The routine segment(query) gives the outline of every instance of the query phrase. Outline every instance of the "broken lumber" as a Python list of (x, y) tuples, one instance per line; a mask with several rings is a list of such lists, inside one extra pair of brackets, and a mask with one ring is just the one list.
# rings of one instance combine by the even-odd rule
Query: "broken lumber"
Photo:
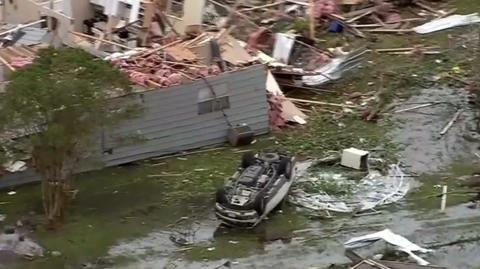
[(370, 9), (372, 10), (368, 10), (368, 11), (353, 18), (349, 19), (345, 22), (350, 23), (351, 23), (358, 20), (363, 17), (371, 14), (376, 10), (374, 9)]
[(206, 68), (209, 67), (205, 65), (191, 64), (179, 62), (175, 62), (164, 60), (161, 62), (174, 65), (178, 65), (190, 67), (201, 68)]
[(83, 37), (98, 41), (99, 41), (102, 43), (104, 43), (117, 46), (125, 49), (130, 50), (135, 49), (115, 42), (104, 39), (89, 35), (74, 31), (70, 31), (72, 34)]
[(238, 11), (234, 10), (230, 7), (220, 3), (213, 0), (207, 0), (211, 3), (218, 6), (223, 8), (230, 12), (234, 13), (235, 14), (245, 20), (245, 21), (258, 28), (260, 28), (261, 27), (254, 22), (247, 16)]
[(288, 1), (284, 0), (281, 0), (270, 4), (267, 4), (259, 6), (248, 8), (241, 9), (242, 12), (254, 11), (255, 10), (267, 8), (274, 7), (278, 5), (280, 5)]
[(41, 23), (45, 22), (45, 19), (41, 19), (41, 20), (36, 21), (25, 24), (21, 24), (16, 27), (15, 27), (11, 29), (0, 33), (0, 37), (1, 36), (15, 32), (24, 28), (28, 27)]
[(432, 106), (437, 104), (439, 103), (428, 103), (426, 104), (418, 105), (413, 107), (402, 109), (396, 111), (393, 113), (398, 113), (405, 112), (418, 109), (421, 108)]
[(365, 32), (380, 33), (405, 33), (414, 32), (414, 30), (412, 29), (387, 29), (382, 28), (378, 29), (370, 29), (364, 30)]
[(397, 48), (388, 48), (380, 49), (376, 49), (373, 51), (379, 53), (386, 52), (402, 52), (409, 51), (417, 49), (437, 49), (440, 47), (436, 46), (429, 46), (427, 47), (415, 47)]
[(462, 114), (463, 110), (464, 109), (461, 109), (457, 111), (453, 117), (442, 130), (440, 133), (441, 136), (445, 135), (448, 131), (458, 119), (461, 114)]
[(439, 14), (439, 12), (433, 8), (424, 3), (420, 1), (414, 1), (414, 4), (428, 11), (433, 13), (434, 14), (440, 15)]
[(315, 4), (314, 0), (310, 0), (309, 3), (310, 3), (309, 12), (309, 22), (310, 38), (313, 39), (315, 38), (315, 22), (316, 24), (314, 12), (315, 8)]
[(4, 64), (6, 66), (12, 71), (16, 71), (16, 69), (8, 63), (8, 61), (1, 56), (0, 57), (0, 62)]
[(319, 101), (302, 99), (292, 98), (285, 98), (288, 100), (293, 101), (291, 102), (305, 103), (323, 105), (339, 107), (354, 108), (359, 108), (358, 106), (352, 105), (342, 104), (323, 102)]
[(182, 42), (183, 40), (180, 39), (175, 41), (159, 47), (157, 48), (152, 49), (143, 54), (142, 57), (146, 57), (152, 54), (169, 47), (173, 46)]

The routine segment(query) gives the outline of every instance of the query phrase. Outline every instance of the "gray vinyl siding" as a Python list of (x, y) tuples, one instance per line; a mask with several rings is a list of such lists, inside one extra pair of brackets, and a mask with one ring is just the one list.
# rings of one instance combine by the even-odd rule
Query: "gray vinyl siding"
[[(203, 89), (208, 88), (203, 80), (199, 80), (174, 87), (144, 91), (129, 98), (127, 102), (133, 102), (141, 104), (145, 110), (142, 116), (133, 120), (126, 121), (112, 131), (100, 135), (92, 151), (93, 156), (98, 156), (97, 165), (90, 168), (81, 168), (82, 171), (98, 168), (98, 160), (105, 166), (113, 166), (164, 155), (225, 143), (229, 127), (226, 120), (221, 111), (217, 111), (200, 115), (198, 113), (198, 92)], [(248, 124), (257, 135), (268, 133), (269, 129), (268, 109), (266, 97), (266, 68), (262, 65), (257, 65), (238, 71), (224, 74), (207, 79), (213, 88), (227, 85), (230, 107), (224, 111), (232, 125)], [(39, 177), (30, 169), (24, 172), (4, 175), (0, 180), (0, 188), (29, 183), (38, 181)], [(114, 137), (123, 137), (129, 135), (139, 135), (144, 141), (128, 145), (119, 145)], [(106, 149), (112, 149), (113, 154), (102, 154)]]
[[(241, 71), (225, 74), (209, 79), (209, 83), (214, 88), (227, 86), (228, 90), (226, 95), (229, 96), (230, 108), (224, 110), (227, 118), (219, 111), (198, 115), (198, 92), (210, 88), (201, 80), (174, 87), (141, 93), (138, 98), (145, 110), (142, 117), (124, 123), (106, 137), (105, 149), (112, 149), (113, 153), (103, 157), (106, 166), (118, 165), (143, 159), (222, 143), (226, 142), (226, 138), (229, 127), (227, 123), (227, 119), (233, 126), (244, 124), (249, 125), (257, 135), (267, 133), (269, 129), (267, 104), (265, 91), (266, 71), (264, 66), (254, 66)], [(126, 146), (117, 146), (113, 137), (127, 136), (132, 134), (141, 137), (143, 142)]]

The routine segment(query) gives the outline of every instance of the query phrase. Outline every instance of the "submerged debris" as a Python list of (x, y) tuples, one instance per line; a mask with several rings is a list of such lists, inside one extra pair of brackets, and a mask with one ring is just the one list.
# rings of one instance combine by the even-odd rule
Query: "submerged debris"
[(0, 234), (0, 251), (10, 252), (17, 255), (31, 259), (37, 257), (43, 257), (43, 248), (36, 243), (30, 239), (24, 236), (19, 234), (14, 231), (13, 233), (6, 233)]

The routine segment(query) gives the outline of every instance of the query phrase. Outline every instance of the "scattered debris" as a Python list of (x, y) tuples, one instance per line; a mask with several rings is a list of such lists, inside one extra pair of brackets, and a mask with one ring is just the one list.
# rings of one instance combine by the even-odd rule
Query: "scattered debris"
[(348, 148), (350, 149), (345, 149), (342, 154), (341, 165), (355, 169), (359, 170), (363, 170), (367, 169), (369, 152), (367, 151), (360, 150), (355, 148)]
[(364, 247), (369, 245), (379, 240), (383, 240), (390, 244), (395, 246), (399, 250), (408, 254), (412, 258), (420, 265), (427, 265), (430, 263), (413, 253), (415, 252), (424, 253), (434, 252), (432, 250), (426, 249), (419, 246), (411, 242), (404, 237), (394, 233), (390, 229), (385, 229), (385, 230), (375, 233), (353, 238), (344, 243), (345, 248), (350, 249), (354, 249)]
[(421, 34), (425, 34), (434, 32), (450, 28), (461, 26), (478, 23), (480, 22), (480, 18), (477, 13), (466, 15), (454, 15), (443, 18), (437, 19), (422, 25), (413, 28), (414, 32)]
[(59, 251), (52, 251), (50, 252), (51, 256), (56, 257), (58, 257), (62, 255), (63, 254)]
[(20, 161), (11, 161), (3, 165), (6, 171), (13, 173), (25, 171), (27, 169), (27, 165), (26, 162)]
[(306, 75), (302, 77), (303, 83), (309, 86), (318, 86), (331, 81), (341, 78), (343, 73), (356, 67), (360, 65), (363, 59), (363, 55), (367, 52), (365, 51), (354, 51), (347, 54), (331, 60), (331, 62), (314, 71), (319, 74), (315, 75)]
[(442, 130), (441, 129), (440, 135), (445, 135), (448, 131), (458, 119), (462, 113), (463, 111), (463, 109), (461, 109), (457, 111), (453, 117)]
[(27, 258), (32, 259), (36, 257), (43, 257), (43, 249), (37, 244), (25, 236), (20, 234), (16, 233), (15, 228), (13, 228), (13, 232), (11, 231), (6, 232), (0, 235), (0, 251), (10, 252), (19, 256)]
[(441, 205), (441, 209), (439, 209), (443, 212), (445, 211), (446, 207), (447, 200), (448, 186), (446, 185), (445, 184), (442, 188)]
[(404, 174), (398, 165), (390, 165), (386, 175), (382, 175), (380, 171), (370, 168), (367, 174), (354, 174), (353, 176), (362, 179), (357, 180), (349, 179), (346, 171), (343, 173), (338, 171), (330, 172), (327, 170), (328, 166), (324, 164), (319, 164), (314, 161), (307, 164), (305, 169), (298, 177), (295, 185), (289, 197), (289, 201), (294, 204), (316, 211), (320, 210), (344, 213), (358, 213), (372, 210), (378, 206), (397, 202), (403, 198), (409, 190), (410, 186), (409, 180)]

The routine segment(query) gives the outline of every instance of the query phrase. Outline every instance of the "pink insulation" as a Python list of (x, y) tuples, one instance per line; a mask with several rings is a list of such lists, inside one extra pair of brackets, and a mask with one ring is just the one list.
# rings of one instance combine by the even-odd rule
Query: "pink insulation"
[(112, 61), (113, 64), (126, 73), (127, 73), (129, 78), (133, 83), (147, 87), (148, 86), (154, 85), (158, 87), (168, 87), (181, 84), (186, 79), (191, 78), (196, 79), (202, 77), (217, 75), (220, 73), (220, 69), (216, 66), (201, 68), (186, 67), (180, 63), (178, 65), (165, 63), (161, 56), (153, 54), (147, 57), (140, 56), (127, 59), (116, 60)]
[(12, 57), (10, 64), (11, 66), (16, 68), (20, 68), (24, 67), (33, 63), (34, 59), (35, 58), (30, 57), (26, 57), (19, 56), (15, 57)]
[(337, 10), (337, 5), (335, 0), (316, 0), (315, 2), (314, 13), (314, 17), (318, 19), (325, 16), (326, 15), (330, 15), (336, 12)]
[(270, 93), (267, 94), (267, 99), (269, 107), (268, 115), (269, 115), (270, 128), (274, 131), (278, 131), (283, 127), (287, 125), (287, 124), (286, 120), (282, 117), (282, 113), (283, 107), (282, 109), (283, 96), (274, 95)]

